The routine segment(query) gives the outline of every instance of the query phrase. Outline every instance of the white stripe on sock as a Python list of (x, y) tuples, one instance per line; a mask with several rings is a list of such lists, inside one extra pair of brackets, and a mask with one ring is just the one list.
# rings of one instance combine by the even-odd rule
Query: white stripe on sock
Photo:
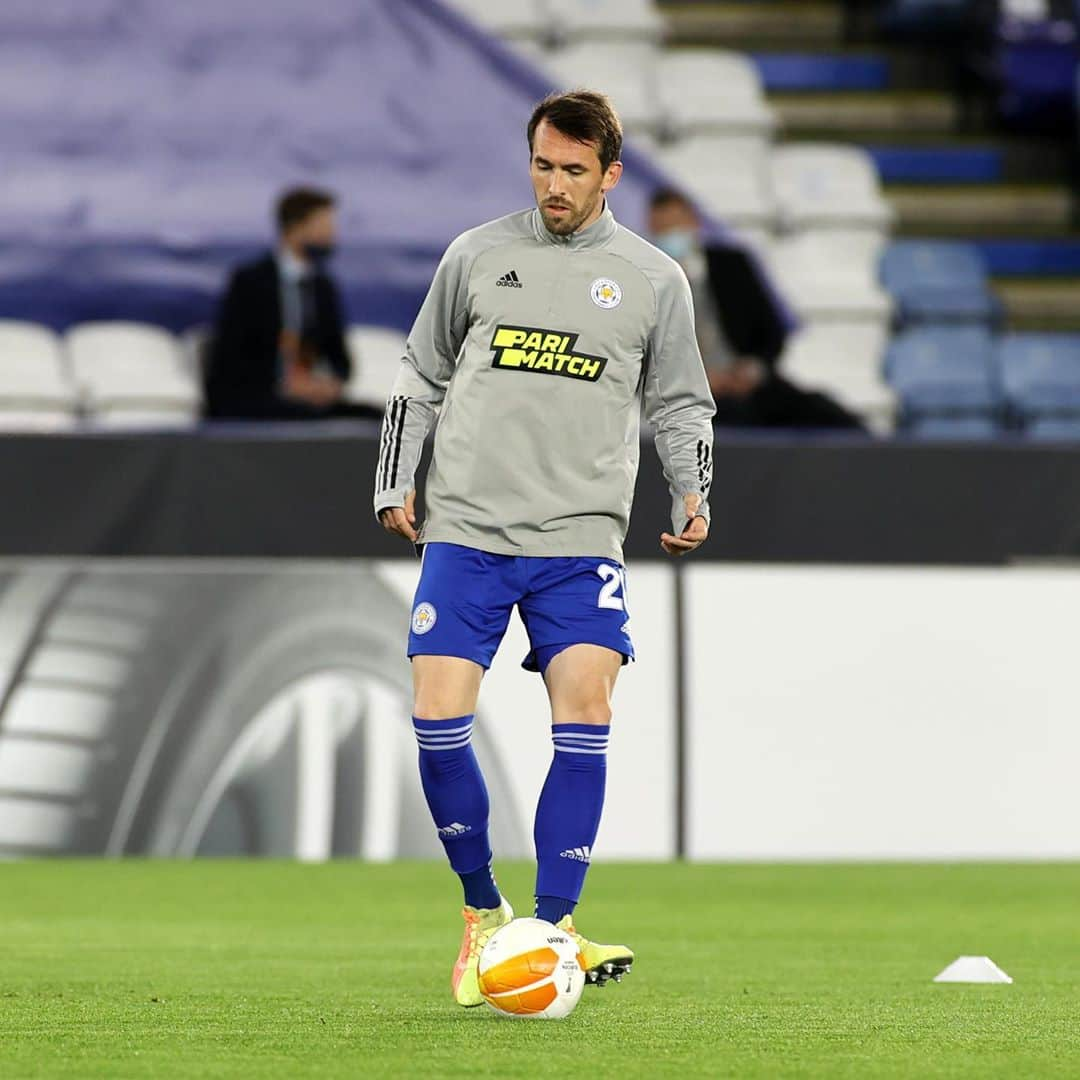
[(471, 731), (473, 724), (469, 724), (452, 728), (443, 728), (435, 729), (421, 728), (414, 726), (414, 731), (418, 737), (435, 738), (459, 734), (463, 732)]
[(460, 748), (469, 745), (471, 741), (469, 737), (465, 737), (455, 742), (426, 743), (422, 740), (418, 741), (420, 749), (431, 751), (448, 750)]

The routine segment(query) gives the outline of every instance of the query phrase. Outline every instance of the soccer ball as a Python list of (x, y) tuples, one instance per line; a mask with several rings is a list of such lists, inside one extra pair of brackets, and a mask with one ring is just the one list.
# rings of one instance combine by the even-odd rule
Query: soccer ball
[(533, 918), (517, 918), (495, 931), (482, 950), (478, 964), (479, 988), (487, 1004), (502, 1016), (542, 1019), (560, 1019), (568, 1016), (577, 1004), (584, 986), (585, 976), (583, 961), (573, 938), (549, 922)]

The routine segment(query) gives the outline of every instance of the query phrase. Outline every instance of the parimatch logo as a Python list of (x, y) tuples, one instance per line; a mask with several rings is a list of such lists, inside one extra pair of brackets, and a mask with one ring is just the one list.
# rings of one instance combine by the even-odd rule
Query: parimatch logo
[(540, 372), (591, 382), (597, 381), (605, 368), (608, 359), (578, 352), (574, 348), (579, 335), (538, 328), (500, 325), (496, 329), (490, 346), (495, 354), (492, 364), (494, 368)]

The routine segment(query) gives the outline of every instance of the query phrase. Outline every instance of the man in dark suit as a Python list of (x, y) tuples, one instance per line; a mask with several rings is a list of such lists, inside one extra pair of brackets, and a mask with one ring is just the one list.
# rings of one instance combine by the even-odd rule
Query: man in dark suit
[(354, 416), (379, 417), (379, 411), (368, 406), (351, 405), (343, 400), (343, 391), (351, 372), (337, 291), (325, 268), (336, 241), (335, 198), (329, 192), (298, 187), (285, 193), (277, 202), (278, 249), (235, 270), (220, 309), (213, 337), (206, 379), (206, 393), (209, 417), (280, 420)]
[(765, 277), (759, 262), (738, 244), (702, 245), (702, 224), (692, 203), (678, 191), (660, 188), (650, 199), (649, 231), (652, 242), (681, 264), (691, 284), (695, 308), (695, 329), (716, 406), (715, 425), (759, 427), (859, 429), (863, 426), (857, 417), (827, 395), (796, 386), (778, 373), (777, 364), (794, 321)]

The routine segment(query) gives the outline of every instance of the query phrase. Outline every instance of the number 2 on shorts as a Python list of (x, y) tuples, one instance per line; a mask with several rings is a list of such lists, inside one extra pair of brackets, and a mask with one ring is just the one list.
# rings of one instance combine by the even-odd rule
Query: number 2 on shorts
[[(626, 591), (625, 572), (619, 567), (601, 563), (596, 568), (596, 573), (605, 581), (598, 594), (597, 606), (601, 608), (626, 611), (625, 601)], [(621, 590), (621, 597), (615, 594)]]

